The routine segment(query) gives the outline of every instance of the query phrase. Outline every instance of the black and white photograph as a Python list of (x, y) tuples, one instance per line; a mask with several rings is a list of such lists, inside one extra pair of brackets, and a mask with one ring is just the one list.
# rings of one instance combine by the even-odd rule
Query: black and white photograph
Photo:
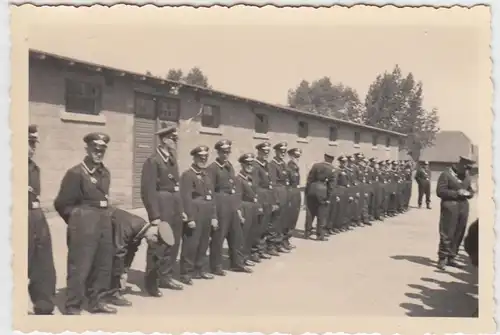
[[(232, 7), (43, 6), (12, 5), (12, 61), (20, 76), (13, 84), (12, 122), (15, 169), (13, 173), (14, 217), (20, 218), (13, 224), (14, 328), (21, 331), (195, 332), (216, 331), (393, 333), (409, 331), (483, 333), (494, 332), (493, 276), (494, 218), (492, 163), (491, 13), (488, 6), (442, 8), (394, 6), (262, 7), (240, 5)], [(28, 145), (28, 169), (22, 159), (26, 137)], [(19, 191), (28, 186), (28, 198)]]

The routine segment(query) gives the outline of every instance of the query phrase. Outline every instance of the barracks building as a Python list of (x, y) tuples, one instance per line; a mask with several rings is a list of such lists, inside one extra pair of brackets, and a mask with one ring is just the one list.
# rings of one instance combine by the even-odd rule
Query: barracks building
[(236, 159), (242, 153), (255, 152), (254, 145), (265, 140), (272, 142), (287, 141), (289, 146), (301, 148), (303, 153), (300, 163), (303, 186), (310, 166), (314, 163), (322, 160), (325, 150), (332, 150), (336, 155), (362, 152), (368, 157), (376, 157), (380, 159), (398, 159), (399, 149), (405, 135), (355, 123), (314, 114), (210, 89), (203, 88), (91, 63), (30, 49), (29, 66), (29, 122), (39, 125), (40, 143), (35, 158), (42, 170), (42, 205), (48, 212), (53, 211), (52, 204), (66, 170), (80, 162), (84, 155), (83, 135), (92, 131), (104, 131), (112, 137), (105, 159), (106, 166), (110, 169), (112, 178), (110, 199), (112, 204), (126, 209), (143, 207), (140, 195), (140, 175), (144, 160), (155, 151), (157, 138), (153, 135), (162, 121), (178, 123), (179, 139), (178, 156), (181, 172), (191, 164), (190, 149), (199, 144), (205, 144), (212, 148), (219, 139), (227, 138), (233, 141), (232, 163), (239, 169)]

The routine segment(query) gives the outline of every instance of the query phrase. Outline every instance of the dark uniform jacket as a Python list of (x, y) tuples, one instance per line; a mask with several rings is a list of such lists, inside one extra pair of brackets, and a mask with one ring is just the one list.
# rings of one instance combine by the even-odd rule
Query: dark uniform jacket
[[(142, 169), (141, 182), (141, 197), (150, 221), (160, 219), (160, 206), (161, 204), (158, 192), (161, 191), (167, 191), (172, 193), (180, 191), (179, 178), (179, 171), (177, 162), (174, 156), (171, 155), (168, 159), (157, 148), (157, 152), (151, 156), (145, 161)], [(181, 208), (180, 212), (182, 213), (183, 209)]]
[(108, 197), (110, 185), (110, 171), (102, 164), (87, 170), (91, 165), (90, 159), (85, 158), (83, 162), (69, 169), (63, 178), (59, 192), (54, 202), (54, 206), (56, 210), (67, 224), (73, 210), (78, 207), (85, 205), (98, 208), (108, 208)]
[(207, 167), (206, 172), (212, 183), (216, 193), (233, 194), (236, 192), (235, 185), (235, 171), (232, 165), (229, 161), (222, 163), (217, 159)]
[(468, 230), (467, 235), (464, 240), (464, 248), (467, 253), (468, 254), (472, 264), (478, 268), (478, 242), (479, 238), (478, 233), (479, 235), (478, 228), (478, 219), (476, 219), (470, 226)]
[(416, 173), (415, 176), (416, 183), (429, 182), (431, 178), (431, 174), (429, 170), (423, 168), (419, 168)]
[(28, 164), (28, 202), (29, 200), (28, 207), (30, 209), (34, 209), (39, 208), (40, 204), (39, 203), (39, 198), (41, 194), (40, 171), (39, 167), (33, 160), (29, 159)]
[(308, 196), (312, 196), (317, 198), (321, 202), (328, 200), (332, 194), (333, 190), (332, 185), (335, 185), (335, 171), (333, 167), (330, 163), (324, 162), (314, 163), (308, 175), (307, 180), (306, 188)]
[[(468, 175), (462, 177), (458, 176), (453, 167), (452, 168), (448, 168), (441, 173), (438, 179), (436, 191), (438, 197), (443, 201), (463, 201), (472, 198), (474, 192), (473, 191), (470, 178)], [(458, 195), (458, 189), (464, 189), (470, 192), (472, 194), (466, 197)]]
[(288, 172), (287, 165), (285, 161), (279, 161), (273, 158), (269, 164), (269, 170), (270, 180), (273, 181), (276, 185), (283, 186), (287, 186), (290, 184)]
[(274, 205), (278, 203), (277, 194), (273, 190), (273, 183), (270, 177), (269, 168), (269, 163), (266, 161), (263, 162), (258, 159), (255, 159), (253, 164), (254, 168), (252, 176), (253, 183), (256, 185), (260, 200), (263, 203), (269, 205)]
[(298, 165), (294, 161), (290, 160), (289, 162), (288, 160), (287, 166), (289, 177), (290, 187), (294, 188), (298, 188), (300, 184), (300, 177), (301, 179), (300, 173), (300, 169)]
[(143, 230), (147, 223), (144, 219), (138, 216), (121, 209), (114, 209), (112, 215), (112, 219), (114, 230), (114, 235), (115, 255), (113, 267), (116, 275), (121, 275), (131, 264), (134, 256), (140, 245), (143, 236), (139, 236), (139, 233), (144, 234)]
[(184, 172), (181, 177), (181, 194), (184, 211), (187, 217), (187, 221), (193, 221), (195, 218), (195, 206), (194, 201), (198, 200), (211, 201), (213, 208), (211, 218), (216, 220), (217, 214), (215, 204), (213, 197), (214, 190), (212, 182), (204, 169), (200, 170), (195, 166), (193, 164), (189, 169)]

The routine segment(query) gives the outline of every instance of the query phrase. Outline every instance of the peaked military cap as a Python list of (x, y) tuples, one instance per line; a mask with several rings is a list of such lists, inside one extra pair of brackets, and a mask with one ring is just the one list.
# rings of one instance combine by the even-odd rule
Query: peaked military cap
[(162, 122), (160, 128), (155, 134), (161, 137), (172, 133), (177, 132), (177, 125), (173, 124), (169, 124), (165, 122)]
[(459, 161), (465, 164), (470, 165), (474, 164), (476, 162), (473, 159), (465, 156), (459, 156)]
[(378, 160), (374, 157), (372, 157), (368, 159), (370, 160), (368, 161), (372, 162), (376, 162)]
[(344, 162), (348, 159), (344, 156), (342, 155), (340, 156), (336, 159), (340, 162)]
[(168, 223), (164, 221), (160, 221), (158, 225), (158, 236), (160, 237), (163, 242), (169, 246), (173, 246), (175, 242), (174, 234), (173, 233), (172, 229)]
[(38, 126), (33, 124), (28, 126), (28, 136), (29, 140), (38, 142), (39, 141)]
[(427, 161), (423, 161), (423, 165), (429, 165), (429, 162)]
[(245, 153), (239, 157), (238, 162), (242, 164), (246, 163), (250, 163), (254, 161), (255, 159), (255, 158), (254, 154), (250, 153)]
[(216, 143), (214, 147), (217, 151), (221, 150), (225, 150), (230, 149), (232, 145), (232, 141), (227, 139), (224, 139), (217, 142)]
[(201, 145), (194, 148), (190, 151), (190, 154), (193, 156), (207, 156), (209, 153), (209, 149), (208, 147), (204, 145)]
[(283, 141), (281, 142), (279, 142), (273, 146), (273, 149), (277, 150), (281, 150), (281, 151), (285, 150), (285, 151), (287, 150), (287, 146), (288, 146), (287, 142)]
[(359, 152), (355, 153), (353, 156), (356, 158), (360, 159), (364, 158), (364, 157), (363, 153)]
[(288, 150), (288, 154), (296, 156), (301, 156), (302, 154), (302, 150), (299, 148), (292, 148)]
[(271, 143), (266, 141), (264, 142), (262, 142), (256, 145), (255, 148), (258, 150), (269, 151), (271, 147)]
[(110, 140), (110, 136), (106, 134), (101, 132), (93, 132), (88, 134), (83, 138), (84, 142), (88, 144), (92, 144), (98, 146), (104, 146), (106, 147)]
[(351, 161), (354, 161), (355, 159), (355, 157), (351, 155), (347, 156), (347, 159)]
[(325, 151), (324, 154), (325, 158), (326, 157), (334, 158), (335, 156), (333, 152), (331, 151)]

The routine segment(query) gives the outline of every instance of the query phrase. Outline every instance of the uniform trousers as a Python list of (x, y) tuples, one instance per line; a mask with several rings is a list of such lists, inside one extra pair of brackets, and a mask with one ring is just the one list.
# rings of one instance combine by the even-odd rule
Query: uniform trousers
[(82, 309), (84, 295), (88, 297), (90, 306), (97, 304), (102, 296), (108, 291), (111, 280), (111, 275), (114, 253), (114, 249), (112, 232), (111, 213), (107, 208), (96, 208), (88, 206), (81, 206), (74, 209), (68, 221), (67, 234), (68, 232), (67, 283), (67, 293), (66, 308), (71, 308)]
[(54, 309), (53, 298), (55, 294), (56, 284), (56, 274), (54, 264), (51, 237), (50, 231), (45, 217), (43, 211), (39, 209), (30, 209), (28, 212), (28, 280), (29, 278), (28, 290), (33, 306), (35, 314), (51, 314)]

